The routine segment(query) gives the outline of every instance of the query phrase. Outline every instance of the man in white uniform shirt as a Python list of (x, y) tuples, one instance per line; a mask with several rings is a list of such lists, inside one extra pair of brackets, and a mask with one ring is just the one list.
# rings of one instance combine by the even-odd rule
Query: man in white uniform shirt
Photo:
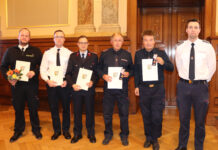
[(176, 50), (176, 64), (178, 72), (180, 79), (177, 85), (177, 103), (179, 111), (180, 124), (179, 139), (179, 144), (176, 150), (186, 150), (189, 136), (191, 110), (192, 104), (194, 108), (195, 126), (195, 150), (203, 150), (203, 144), (205, 136), (205, 120), (208, 107), (209, 99), (208, 87), (208, 83), (211, 79), (216, 69), (216, 55), (214, 49), (210, 43), (206, 41), (202, 40), (198, 38), (200, 31), (200, 23), (195, 19), (191, 19), (187, 23), (186, 31), (188, 35), (188, 40), (184, 41), (183, 43), (179, 44)]
[[(61, 134), (61, 125), (59, 115), (58, 105), (58, 101), (61, 100), (62, 101), (63, 113), (63, 117), (62, 128), (63, 134), (66, 139), (70, 139), (71, 137), (70, 132), (69, 134), (70, 122), (70, 91), (66, 81), (64, 78), (66, 71), (68, 63), (69, 58), (72, 52), (68, 49), (63, 46), (63, 45), (65, 41), (65, 36), (63, 31), (62, 30), (58, 30), (54, 32), (54, 40), (55, 46), (44, 53), (41, 64), (40, 69), (41, 78), (48, 84), (46, 84), (48, 95), (48, 99), (50, 107), (52, 118), (54, 133), (51, 138), (51, 140), (56, 140)], [(61, 68), (60, 72), (59, 73), (62, 73), (63, 78), (63, 82), (58, 84), (52, 77), (51, 79), (53, 71), (57, 73), (57, 71), (53, 68), (59, 68), (57, 67)]]

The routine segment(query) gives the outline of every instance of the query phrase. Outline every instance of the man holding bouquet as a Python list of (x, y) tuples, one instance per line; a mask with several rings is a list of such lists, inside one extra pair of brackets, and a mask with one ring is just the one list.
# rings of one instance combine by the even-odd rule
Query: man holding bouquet
[[(26, 28), (20, 29), (18, 37), (19, 45), (12, 47), (8, 48), (3, 57), (0, 68), (1, 72), (5, 79), (7, 79), (11, 85), (12, 97), (12, 103), (15, 110), (15, 116), (14, 135), (10, 138), (10, 142), (16, 141), (22, 134), (25, 128), (25, 119), (24, 115), (25, 101), (26, 99), (28, 104), (29, 110), (30, 120), (32, 127), (32, 131), (37, 139), (41, 139), (42, 135), (40, 131), (39, 119), (37, 110), (39, 102), (37, 95), (38, 93), (38, 81), (39, 67), (41, 62), (42, 54), (39, 48), (34, 47), (29, 45), (30, 37), (30, 31)], [(21, 68), (15, 68), (19, 66)]]

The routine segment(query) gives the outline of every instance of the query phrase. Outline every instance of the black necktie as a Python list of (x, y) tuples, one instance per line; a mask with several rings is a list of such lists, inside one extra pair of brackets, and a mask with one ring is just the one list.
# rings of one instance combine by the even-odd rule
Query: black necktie
[(192, 82), (194, 80), (195, 76), (195, 56), (194, 47), (194, 43), (191, 44), (192, 48), (191, 46), (190, 58), (189, 71), (189, 78)]
[(82, 57), (81, 57), (83, 61), (85, 59), (85, 55), (86, 54), (82, 53)]
[(21, 50), (22, 56), (24, 52), (24, 48), (22, 48)]
[(58, 66), (60, 66), (60, 54), (59, 53), (60, 49), (57, 49), (57, 53), (56, 64)]

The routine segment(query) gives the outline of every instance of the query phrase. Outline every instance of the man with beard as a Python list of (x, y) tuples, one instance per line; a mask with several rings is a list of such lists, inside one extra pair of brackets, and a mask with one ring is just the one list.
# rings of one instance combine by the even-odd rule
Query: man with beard
[[(25, 101), (27, 100), (29, 110), (30, 120), (32, 127), (32, 131), (35, 136), (38, 140), (42, 138), (42, 133), (41, 135), (40, 130), (39, 119), (37, 110), (39, 103), (39, 101), (37, 96), (38, 92), (38, 83), (39, 67), (41, 62), (42, 54), (39, 48), (34, 47), (30, 45), (29, 46), (30, 36), (30, 32), (27, 28), (23, 28), (21, 29), (20, 29), (18, 37), (19, 45), (12, 47), (8, 48), (6, 52), (4, 54), (1, 64), (1, 72), (5, 79), (7, 79), (11, 85), (12, 97), (12, 103), (15, 110), (15, 116), (14, 135), (10, 138), (10, 142), (13, 142), (17, 140), (22, 134), (25, 128), (25, 119), (24, 115)], [(26, 74), (23, 76), (27, 76), (29, 80), (27, 82), (23, 81), (15, 80), (8, 80), (7, 75), (7, 72), (9, 69), (14, 70), (17, 62), (18, 60), (21, 61), (29, 62), (30, 64), (30, 71)]]

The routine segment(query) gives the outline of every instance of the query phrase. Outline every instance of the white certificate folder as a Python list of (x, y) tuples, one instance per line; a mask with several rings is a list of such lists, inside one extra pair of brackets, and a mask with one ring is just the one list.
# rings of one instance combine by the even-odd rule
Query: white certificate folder
[(58, 86), (61, 86), (63, 83), (64, 76), (63, 71), (63, 67), (61, 66), (52, 66), (50, 67), (49, 68), (49, 74), (50, 80), (56, 82), (57, 87)]
[(153, 64), (152, 63), (153, 59), (142, 59), (142, 71), (143, 81), (158, 81), (158, 65), (157, 63)]
[(120, 75), (122, 71), (123, 68), (121, 67), (108, 67), (108, 75), (112, 77), (112, 81), (107, 83), (108, 87), (108, 89), (121, 89), (123, 88), (123, 84), (122, 77), (120, 80)]
[(77, 79), (76, 84), (80, 86), (80, 88), (86, 91), (88, 91), (88, 87), (87, 83), (90, 82), (92, 75), (93, 71), (91, 70), (86, 69), (84, 68), (80, 68), (79, 71)]
[(16, 62), (16, 66), (14, 67), (18, 70), (21, 70), (22, 75), (20, 81), (28, 82), (29, 81), (29, 77), (28, 79), (27, 74), (30, 70), (30, 62), (25, 61), (21, 61), (17, 60)]

